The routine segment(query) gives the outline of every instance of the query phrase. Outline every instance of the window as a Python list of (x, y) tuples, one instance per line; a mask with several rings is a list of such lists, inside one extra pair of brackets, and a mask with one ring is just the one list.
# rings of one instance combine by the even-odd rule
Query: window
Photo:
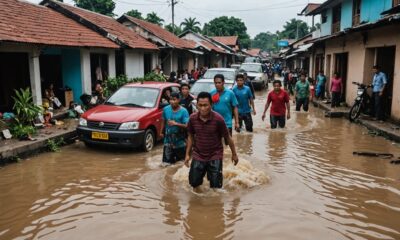
[(332, 30), (332, 34), (333, 34), (340, 31), (341, 12), (341, 6), (340, 4), (333, 8), (333, 13)]
[(360, 14), (361, 4), (361, 0), (353, 0), (353, 14), (352, 25), (355, 26), (360, 24)]
[(327, 12), (325, 11), (321, 13), (321, 23), (326, 23), (327, 21)]

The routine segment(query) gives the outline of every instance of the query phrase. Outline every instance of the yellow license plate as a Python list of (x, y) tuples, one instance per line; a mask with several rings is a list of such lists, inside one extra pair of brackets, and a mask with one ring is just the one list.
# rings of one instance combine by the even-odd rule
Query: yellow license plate
[(109, 140), (109, 136), (108, 133), (94, 132), (92, 132), (92, 139), (107, 140)]

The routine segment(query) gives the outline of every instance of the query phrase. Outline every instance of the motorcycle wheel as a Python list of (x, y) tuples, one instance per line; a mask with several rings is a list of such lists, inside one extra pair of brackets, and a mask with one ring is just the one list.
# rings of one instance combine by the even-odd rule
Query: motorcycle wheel
[(350, 122), (354, 122), (360, 115), (361, 111), (361, 105), (363, 104), (359, 103), (355, 103), (351, 108), (349, 114), (349, 118)]

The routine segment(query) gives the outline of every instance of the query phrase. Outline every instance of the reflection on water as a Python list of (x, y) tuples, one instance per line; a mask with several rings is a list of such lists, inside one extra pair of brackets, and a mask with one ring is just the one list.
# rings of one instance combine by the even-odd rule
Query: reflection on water
[[(400, 166), (391, 165), (387, 159), (371, 158), (351, 155), (353, 151), (364, 151), (389, 152), (400, 157), (400, 148), (383, 138), (370, 136), (366, 129), (342, 119), (326, 119), (321, 111), (312, 108), (310, 113), (293, 113), (285, 129), (270, 130), (268, 121), (262, 122), (259, 116), (255, 116), (255, 130), (254, 134), (243, 132), (234, 136), (241, 161), (237, 168), (230, 164), (230, 151), (226, 149), (226, 158), (224, 163), (225, 191), (217, 192), (208, 189), (206, 180), (203, 194), (194, 194), (187, 183), (187, 169), (181, 163), (167, 168), (160, 167), (162, 147), (158, 145), (152, 153), (130, 152), (119, 152), (97, 149), (88, 149), (79, 143), (63, 148), (61, 153), (48, 153), (39, 155), (21, 163), (9, 165), (0, 169), (0, 239), (188, 239), (390, 239), (400, 239)], [(264, 96), (258, 95), (256, 102), (258, 113), (262, 111)]]

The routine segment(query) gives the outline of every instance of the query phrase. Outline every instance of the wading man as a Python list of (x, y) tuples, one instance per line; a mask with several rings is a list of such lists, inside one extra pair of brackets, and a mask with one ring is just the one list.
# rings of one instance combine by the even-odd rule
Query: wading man
[(189, 115), (187, 110), (179, 105), (180, 97), (179, 93), (173, 92), (170, 97), (170, 105), (165, 107), (163, 111), (161, 126), (162, 132), (161, 130), (160, 137), (164, 137), (164, 141), (163, 158), (162, 160), (164, 165), (174, 164), (176, 162), (184, 159), (185, 154), (186, 142), (185, 140), (186, 134), (187, 123), (189, 119)]
[(197, 98), (197, 104), (198, 112), (191, 115), (188, 124), (188, 137), (185, 161), (185, 164), (188, 168), (192, 152), (192, 161), (190, 165), (189, 178), (190, 184), (196, 191), (198, 186), (202, 185), (205, 174), (207, 174), (207, 177), (210, 183), (210, 188), (221, 188), (223, 181), (223, 148), (222, 139), (223, 137), (228, 144), (232, 153), (232, 162), (236, 165), (238, 162), (238, 157), (236, 152), (234, 143), (229, 133), (223, 117), (212, 110), (212, 102), (211, 95), (206, 92), (201, 92)]
[(230, 90), (225, 88), (224, 85), (225, 82), (224, 75), (220, 74), (215, 74), (214, 79), (215, 89), (211, 91), (213, 105), (212, 106), (213, 110), (220, 114), (224, 119), (227, 126), (229, 130), (230, 135), (232, 135), (232, 113), (233, 111), (235, 122), (235, 129), (239, 129), (238, 110), (238, 102), (236, 98), (234, 93)]
[(383, 121), (384, 119), (384, 109), (383, 101), (384, 91), (387, 84), (387, 78), (385, 73), (381, 72), (380, 67), (378, 66), (374, 66), (373, 68), (374, 74), (372, 83), (373, 91), (373, 98), (374, 106), (375, 120)]
[(300, 81), (297, 81), (295, 88), (294, 103), (296, 103), (296, 111), (300, 111), (301, 107), (303, 107), (304, 112), (307, 112), (309, 108), (310, 94), (310, 85), (308, 81), (306, 81), (306, 75), (305, 73), (301, 73), (300, 77)]
[(186, 109), (189, 113), (189, 115), (191, 115), (193, 111), (192, 102), (194, 100), (192, 96), (190, 94), (190, 88), (188, 84), (184, 83), (182, 84), (181, 85), (181, 94), (180, 105)]
[(238, 106), (239, 120), (239, 127), (238, 132), (242, 127), (243, 121), (244, 121), (246, 129), (246, 131), (251, 132), (253, 132), (253, 122), (251, 114), (252, 111), (254, 115), (256, 115), (256, 111), (254, 105), (253, 96), (250, 88), (249, 87), (244, 85), (245, 84), (244, 77), (241, 73), (236, 76), (236, 82), (238, 84), (234, 87), (232, 91), (233, 91), (237, 100), (239, 104)]
[[(271, 128), (274, 129), (279, 125), (280, 129), (285, 127), (286, 119), (290, 120), (290, 100), (289, 95), (286, 91), (281, 89), (281, 81), (275, 80), (273, 83), (274, 90), (269, 93), (267, 99), (262, 117), (262, 119), (264, 122), (266, 113), (271, 103), (272, 103), (270, 114), (270, 120)], [(287, 110), (287, 115), (286, 113)]]

